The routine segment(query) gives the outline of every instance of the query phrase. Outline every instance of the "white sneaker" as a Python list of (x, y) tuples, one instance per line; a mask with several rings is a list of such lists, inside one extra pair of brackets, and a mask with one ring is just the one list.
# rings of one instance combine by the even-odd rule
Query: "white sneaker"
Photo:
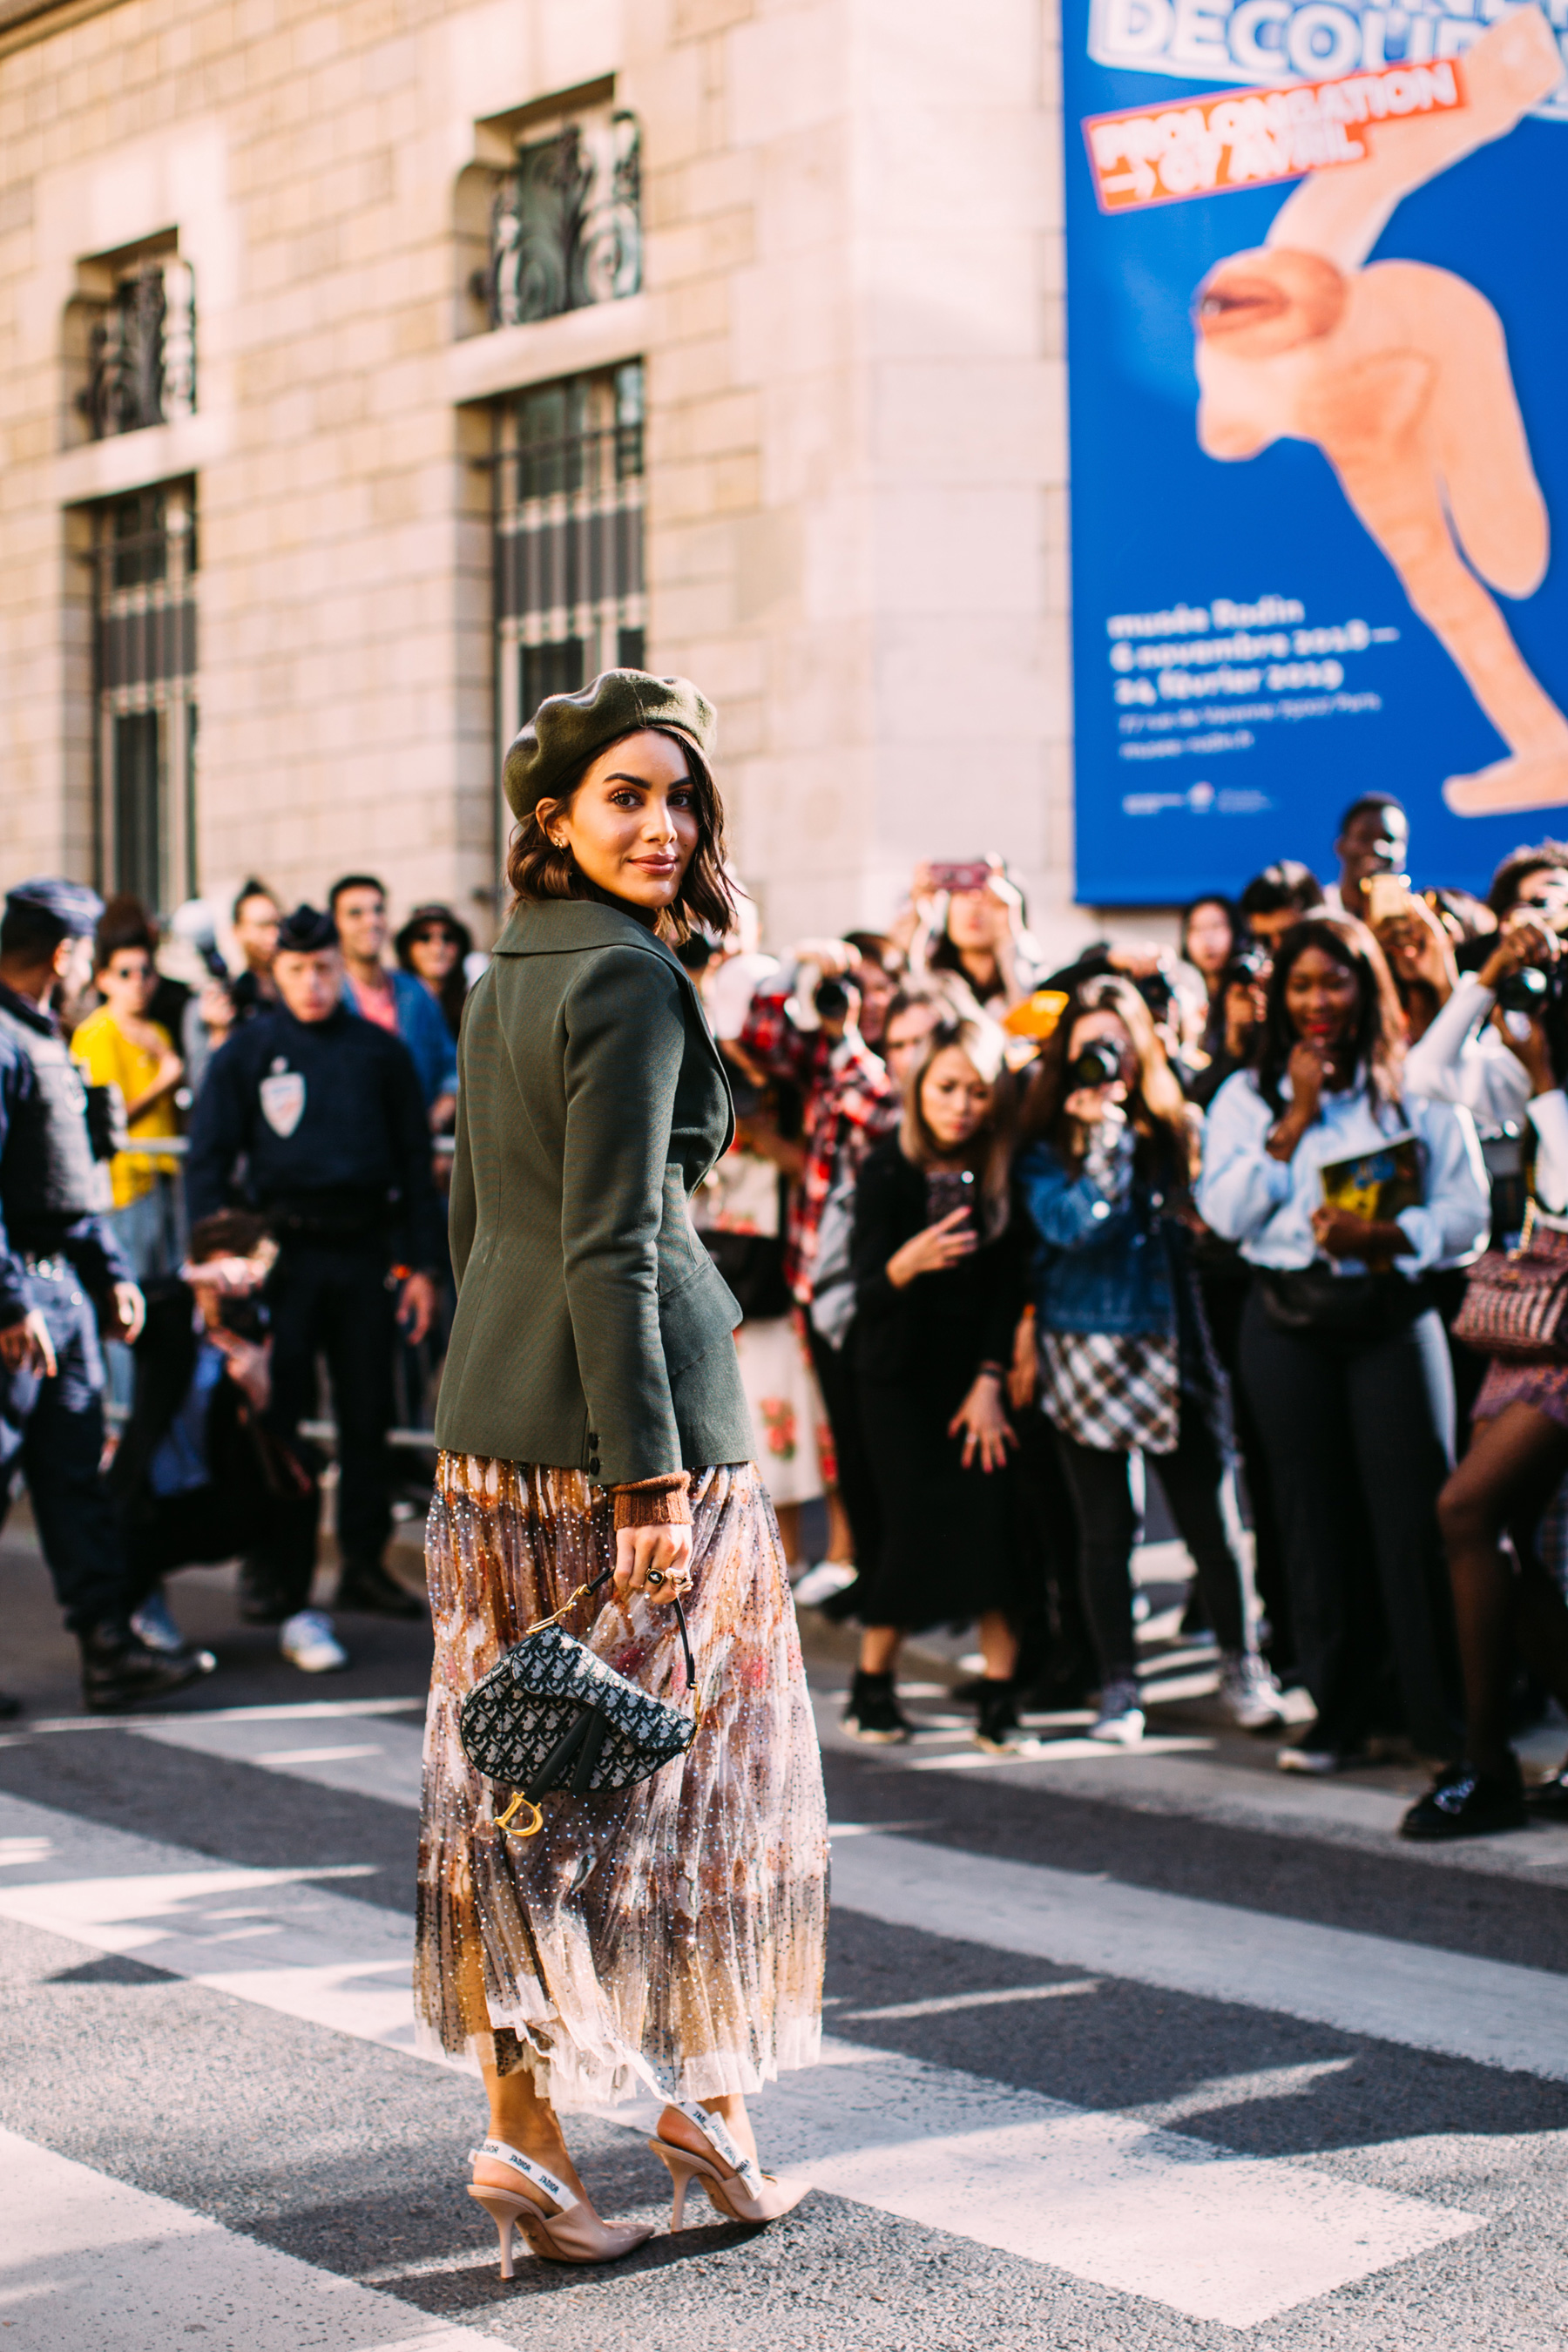
[(1108, 1684), (1101, 1695), (1099, 1717), (1088, 1736), (1107, 1745), (1135, 1746), (1142, 1741), (1146, 1725), (1138, 1683), (1128, 1678)]
[(322, 1612), (306, 1609), (285, 1620), (279, 1630), (279, 1649), (283, 1657), (304, 1672), (315, 1675), (345, 1669), (351, 1663), (347, 1653), (336, 1638), (331, 1619)]
[(823, 1560), (807, 1570), (792, 1587), (797, 1606), (819, 1606), (855, 1581), (858, 1570), (854, 1566)]
[(1223, 1661), (1219, 1697), (1237, 1727), (1249, 1732), (1261, 1732), (1274, 1728), (1285, 1720), (1280, 1691), (1270, 1669), (1259, 1655), (1249, 1654), (1231, 1654)]

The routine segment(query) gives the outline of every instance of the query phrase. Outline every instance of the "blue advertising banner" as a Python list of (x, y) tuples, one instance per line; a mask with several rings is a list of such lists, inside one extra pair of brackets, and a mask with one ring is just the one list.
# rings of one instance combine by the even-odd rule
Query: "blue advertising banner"
[(1176, 903), (1206, 887), (1233, 888), (1279, 856), (1300, 857), (1327, 877), (1338, 813), (1362, 792), (1389, 791), (1410, 810), (1414, 879), (1479, 887), (1512, 845), (1568, 829), (1568, 573), (1552, 556), (1551, 522), (1568, 526), (1568, 272), (1563, 230), (1568, 179), (1568, 0), (1499, 11), (1491, 0), (1444, 0), (1419, 12), (1331, 0), (1078, 0), (1067, 12), (1065, 61), (1078, 897), (1096, 904)]

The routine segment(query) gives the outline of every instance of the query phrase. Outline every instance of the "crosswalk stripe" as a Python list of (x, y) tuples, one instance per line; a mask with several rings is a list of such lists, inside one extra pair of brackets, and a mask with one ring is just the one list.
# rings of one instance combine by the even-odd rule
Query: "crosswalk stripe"
[[(1250, 2160), (1133, 2117), (1088, 2112), (957, 2070), (829, 2038), (821, 2068), (784, 2077), (759, 2103), (772, 2161), (805, 2171), (820, 2187), (879, 2210), (1200, 2317), (1246, 2327), (1477, 2229), (1479, 2217), (1290, 2163)], [(343, 1873), (234, 1868), (16, 1799), (0, 1798), (0, 1914), (104, 1951), (126, 1953), (220, 1992), (403, 2052), (416, 2051), (409, 1990), (409, 1922), (318, 1883)], [(874, 1834), (844, 1843), (846, 1856), (901, 1843)]]
[(93, 2352), (142, 2352), (197, 2335), (216, 2352), (469, 2352), (492, 2336), (426, 2318), (413, 2307), (269, 2248), (172, 2202), (94, 2171), (6, 2130), (0, 2130), (0, 2203), (7, 2221), (0, 2240), (0, 2296), (9, 2352), (58, 2352), (63, 2345), (91, 2347)]
[(870, 1833), (834, 1844), (834, 1903), (878, 1919), (1198, 1997), (1244, 2005), (1484, 2064), (1568, 2081), (1568, 1977), (1043, 1866), (1005, 1862), (909, 1838)]
[[(834, 1840), (833, 1894), (836, 1904), (887, 1920), (1202, 1997), (1243, 2003), (1361, 2034), (1557, 2079), (1568, 2079), (1568, 1978), (1378, 1937), (1123, 1885), (1031, 1864), (1005, 1863), (866, 1829), (837, 1826)], [(354, 1738), (376, 1745), (378, 1756), (350, 1764), (283, 1759), (274, 1727), (236, 1717), (199, 1717), (134, 1727), (148, 1738), (268, 1767), (328, 1787), (367, 1789), (408, 1806), (418, 1804), (422, 1734), (408, 1722), (357, 1720)], [(1283, 1783), (1279, 1797), (1289, 1806), (1302, 1793)]]

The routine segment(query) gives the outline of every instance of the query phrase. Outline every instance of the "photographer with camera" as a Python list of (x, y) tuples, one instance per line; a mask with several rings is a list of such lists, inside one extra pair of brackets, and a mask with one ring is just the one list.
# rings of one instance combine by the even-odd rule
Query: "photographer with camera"
[(243, 1585), (258, 1581), (290, 1601), (280, 1644), (283, 1655), (310, 1673), (341, 1668), (349, 1663), (327, 1617), (309, 1609), (319, 1498), (315, 1480), (294, 1450), (266, 1426), (270, 1392), (270, 1337), (262, 1291), (279, 1254), (260, 1216), (227, 1209), (204, 1218), (193, 1232), (189, 1261), (178, 1272), (148, 1286), (146, 1321), (135, 1345), (135, 1401), (107, 1481), (120, 1510), (139, 1621), (152, 1609), (172, 1628), (161, 1580), (178, 1568), (244, 1558)]
[(1267, 950), (1251, 940), (1239, 940), (1216, 976), (1203, 1040), (1204, 1063), (1184, 1084), (1188, 1099), (1205, 1111), (1224, 1083), (1237, 1071), (1251, 1066), (1260, 1036), (1269, 957)]
[[(1495, 943), (1477, 971), (1456, 975), (1442, 1007), (1406, 1058), (1406, 1085), (1411, 1092), (1462, 1105), (1470, 1111), (1482, 1129), (1519, 1129), (1532, 1091), (1523, 1051), (1531, 1022), (1560, 992), (1565, 970), (1562, 961), (1563, 934), (1568, 930), (1568, 846), (1549, 841), (1513, 852), (1495, 874), (1488, 899), (1500, 924)], [(1515, 1185), (1511, 1217), (1494, 1218), (1495, 1231), (1517, 1229), (1523, 1201)]]
[(908, 953), (910, 976), (938, 989), (948, 998), (956, 1018), (1003, 1017), (1039, 985), (1038, 950), (1027, 929), (1024, 899), (1000, 857), (918, 865), (911, 881), (910, 908), (914, 919)]
[(1131, 1555), (1136, 1526), (1129, 1460), (1135, 1448), (1152, 1463), (1196, 1570), (1203, 1601), (1222, 1653), (1222, 1697), (1234, 1721), (1246, 1729), (1267, 1729), (1282, 1720), (1277, 1690), (1248, 1631), (1244, 1574), (1225, 1503), (1230, 1467), (1224, 1386), (1205, 1328), (1185, 1224), (1195, 1154), (1194, 1125), (1142, 994), (1126, 981), (1097, 976), (1076, 989), (1039, 1057), (1025, 1101), (1016, 1184), (1040, 1242), (1034, 1283), (1043, 1405), (1056, 1430), (1079, 1520), (1080, 1580), (1100, 1669), (1100, 1713), (1089, 1736), (1109, 1744), (1135, 1745), (1144, 1729), (1133, 1633)]
[(1371, 1736), (1394, 1728), (1380, 1715), (1390, 1647), (1405, 1729), (1420, 1752), (1447, 1764), (1458, 1748), (1457, 1659), (1436, 1517), (1436, 1498), (1452, 1461), (1454, 1403), (1450, 1358), (1426, 1276), (1473, 1257), (1487, 1229), (1489, 1198), (1473, 1129), (1463, 1110), (1408, 1095), (1402, 1087), (1403, 1024), (1387, 966), (1370, 931), (1347, 919), (1314, 918), (1290, 930), (1274, 961), (1259, 1065), (1228, 1080), (1210, 1112), (1198, 1211), (1215, 1233), (1238, 1243), (1255, 1275), (1241, 1328), (1241, 1373), (1267, 1448), (1285, 1547), (1295, 1640), (1319, 1719), (1300, 1745), (1280, 1750), (1281, 1769), (1322, 1775), (1363, 1759)]
[(859, 1033), (860, 978), (875, 960), (846, 940), (814, 939), (801, 941), (755, 995), (736, 1043), (744, 1064), (795, 1088), (801, 1100), (799, 1137), (787, 1204), (784, 1272), (792, 1300), (803, 1309), (806, 1339), (833, 1444), (835, 1465), (830, 1492), (829, 1578), (806, 1589), (827, 1602), (853, 1582), (854, 1568), (878, 1557), (882, 1547), (879, 1514), (847, 1353), (816, 1327), (809, 1313), (816, 1287), (819, 1236), (831, 1195), (853, 1183), (868, 1151), (899, 1121), (899, 1088)]

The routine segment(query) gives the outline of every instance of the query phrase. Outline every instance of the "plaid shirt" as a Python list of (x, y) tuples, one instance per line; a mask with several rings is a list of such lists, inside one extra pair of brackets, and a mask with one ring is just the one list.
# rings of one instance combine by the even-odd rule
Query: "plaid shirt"
[(819, 1223), (829, 1193), (840, 1175), (856, 1171), (872, 1146), (897, 1125), (900, 1110), (899, 1091), (879, 1057), (856, 1035), (835, 1042), (825, 1031), (802, 1032), (787, 1017), (784, 996), (758, 992), (738, 1042), (746, 1053), (775, 1076), (787, 1079), (803, 1092), (804, 1173), (790, 1191), (786, 1232), (785, 1274), (794, 1296), (803, 1304), (810, 1302)]

